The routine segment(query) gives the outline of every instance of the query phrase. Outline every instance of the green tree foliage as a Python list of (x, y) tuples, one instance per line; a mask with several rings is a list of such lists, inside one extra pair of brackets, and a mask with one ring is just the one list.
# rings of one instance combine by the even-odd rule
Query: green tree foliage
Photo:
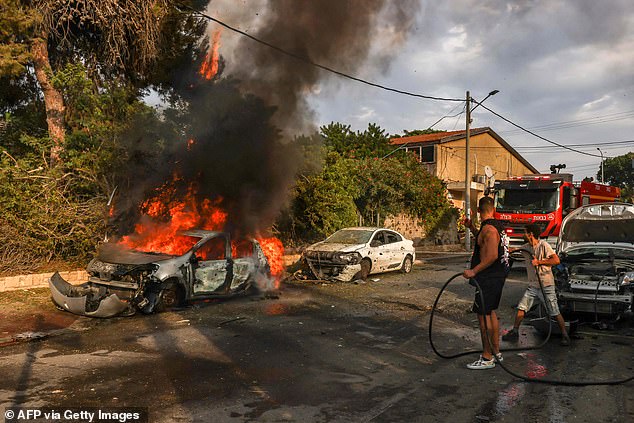
[[(603, 163), (603, 169), (605, 180), (611, 185), (620, 187), (622, 191), (621, 197), (626, 201), (632, 201), (634, 192), (634, 151), (620, 156), (605, 159)], [(601, 174), (600, 168), (596, 176), (599, 178)]]
[(347, 157), (353, 158), (382, 157), (390, 153), (393, 149), (389, 143), (389, 137), (384, 130), (374, 123), (370, 123), (365, 131), (359, 131), (355, 132), (350, 129), (350, 125), (345, 125), (333, 122), (320, 128), (321, 134), (324, 138), (324, 145), (333, 151)]
[(0, 76), (11, 77), (19, 76), (25, 72), (25, 65), (30, 59), (29, 45), (25, 42), (29, 37), (33, 26), (37, 21), (33, 9), (28, 8), (23, 6), (23, 2), (19, 0), (0, 0)]
[(108, 211), (106, 205), (108, 196), (115, 184), (116, 169), (128, 165), (132, 153), (122, 141), (133, 127), (145, 127), (145, 139), (154, 140), (156, 151), (161, 148), (162, 142), (169, 133), (169, 128), (160, 120), (155, 111), (136, 99), (135, 90), (121, 83), (111, 83), (97, 90), (82, 65), (68, 65), (57, 73), (53, 82), (67, 101), (68, 145), (62, 156), (64, 166), (50, 167), (46, 156), (53, 142), (44, 134), (30, 135), (25, 130), (21, 115), (9, 121), (4, 131), (0, 147), (0, 262), (0, 272), (32, 271), (48, 267), (46, 263), (64, 261), (71, 264), (84, 265), (87, 259), (94, 251), (97, 243), (105, 234)]
[(446, 132), (447, 131), (439, 130), (429, 129), (426, 129), (422, 130), (405, 130), (403, 131), (403, 135), (398, 134), (394, 134), (390, 137), (394, 138), (409, 137), (409, 136), (424, 135), (442, 132)]
[(339, 154), (331, 152), (326, 159), (322, 172), (308, 176), (302, 175), (297, 182), (295, 198), (291, 208), (290, 226), (291, 236), (285, 238), (297, 238), (310, 241), (322, 238), (343, 227), (356, 225), (357, 217), (354, 196), (356, 192), (351, 170), (353, 164), (351, 159), (342, 158)]
[[(365, 132), (352, 132), (350, 126), (339, 123), (332, 123), (321, 128), (323, 139), (323, 153), (326, 159), (320, 172), (313, 168), (310, 173), (300, 174), (290, 209), (278, 222), (278, 229), (287, 241), (312, 241), (324, 238), (342, 227), (362, 224), (381, 226), (386, 216), (404, 213), (420, 219), (430, 233), (452, 213), (443, 182), (428, 173), (413, 156), (401, 152), (384, 157), (394, 150), (389, 144), (389, 138), (378, 125), (370, 124)], [(305, 149), (314, 151), (315, 138), (303, 140)]]

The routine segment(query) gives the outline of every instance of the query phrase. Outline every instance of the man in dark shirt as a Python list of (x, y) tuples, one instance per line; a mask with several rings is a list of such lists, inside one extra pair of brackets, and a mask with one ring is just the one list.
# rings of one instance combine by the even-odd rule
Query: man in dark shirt
[[(463, 271), (463, 277), (476, 280), (481, 290), (476, 289), (473, 311), (477, 313), (480, 328), (483, 347), (483, 351), (479, 359), (467, 365), (468, 369), (487, 369), (495, 367), (494, 353), (498, 361), (502, 361), (502, 356), (499, 350), (499, 323), (495, 310), (498, 308), (504, 283), (509, 270), (508, 239), (500, 222), (493, 218), (494, 210), (494, 203), (492, 198), (484, 197), (479, 200), (478, 211), (480, 215), (481, 227), (476, 236), (476, 243), (472, 257), (470, 269)], [(467, 218), (464, 224), (472, 228), (472, 222)], [(481, 307), (484, 300), (484, 309)]]

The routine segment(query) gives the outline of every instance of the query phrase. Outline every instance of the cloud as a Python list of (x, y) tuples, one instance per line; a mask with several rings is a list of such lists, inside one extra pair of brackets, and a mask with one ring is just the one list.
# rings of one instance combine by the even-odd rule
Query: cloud
[[(393, 52), (393, 59), (387, 72), (380, 68), (363, 70), (363, 74), (375, 81), (397, 88), (434, 96), (464, 97), (468, 89), (476, 99), (482, 99), (490, 90), (497, 89), (501, 92), (487, 101), (487, 105), (504, 116), (526, 127), (634, 110), (634, 3), (626, 0), (599, 2), (589, 0), (509, 1), (458, 0), (449, 2), (421, 1), (421, 14), (407, 41), (397, 53)], [(309, 101), (316, 106), (318, 123), (341, 120), (351, 110), (373, 110), (372, 120), (392, 133), (427, 127), (456, 105), (410, 98), (345, 81), (333, 80), (322, 85), (320, 94)], [(547, 132), (543, 135), (561, 144), (588, 144), (583, 150), (596, 154), (596, 143), (632, 139), (634, 119), (623, 119)], [(525, 155), (538, 169), (546, 171), (553, 162), (576, 164), (578, 178), (596, 174), (600, 159), (576, 154), (563, 150), (554, 150), (546, 154), (534, 151)], [(508, 132), (512, 127), (479, 108), (474, 114), (474, 126), (490, 126), (500, 133)], [(520, 147), (548, 146), (546, 142), (522, 133), (516, 133), (505, 138), (513, 145)], [(442, 120), (437, 128), (450, 130), (465, 125), (463, 117)], [(608, 150), (612, 156), (622, 154), (634, 148), (628, 145)], [(366, 128), (368, 122), (350, 121), (358, 129)]]

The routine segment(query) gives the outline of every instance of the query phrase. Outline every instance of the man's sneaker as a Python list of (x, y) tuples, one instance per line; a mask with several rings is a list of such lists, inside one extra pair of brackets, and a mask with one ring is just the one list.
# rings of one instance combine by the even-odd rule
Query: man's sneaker
[(571, 342), (570, 337), (567, 335), (563, 335), (565, 336), (562, 336), (560, 343), (561, 346), (570, 346)]
[(495, 353), (495, 358), (497, 358), (497, 361), (501, 362), (503, 361), (503, 357), (501, 352), (496, 354)]
[(480, 356), (478, 360), (472, 363), (466, 365), (468, 366), (465, 366), (469, 369), (478, 370), (486, 369), (490, 369), (495, 367), (495, 360), (492, 358), (488, 360)]
[(502, 336), (502, 340), (507, 341), (517, 341), (519, 338), (519, 332), (517, 329), (513, 328), (514, 329), (509, 330), (506, 334)]

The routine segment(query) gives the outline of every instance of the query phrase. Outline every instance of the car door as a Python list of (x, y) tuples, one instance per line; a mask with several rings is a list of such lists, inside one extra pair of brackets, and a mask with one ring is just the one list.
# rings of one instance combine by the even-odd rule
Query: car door
[(386, 270), (394, 270), (400, 268), (407, 253), (402, 236), (394, 232), (390, 231), (385, 231), (386, 242), (385, 246), (387, 251), (385, 252), (387, 265), (386, 266)]
[(389, 249), (386, 244), (385, 231), (381, 230), (375, 233), (370, 243), (370, 249), (371, 251), (370, 256), (372, 259), (372, 266), (371, 273), (383, 272), (387, 268), (389, 261), (388, 253)]
[(232, 246), (231, 250), (232, 254), (233, 270), (233, 275), (230, 287), (232, 291), (245, 287), (245, 283), (254, 275), (256, 266), (255, 251), (255, 244), (253, 240), (244, 239), (232, 240)]
[(194, 295), (200, 295), (216, 293), (221, 293), (228, 291), (233, 274), (230, 258), (231, 252), (230, 242), (228, 238), (225, 234), (221, 234), (207, 241), (195, 250), (192, 266), (194, 278), (192, 289)]

